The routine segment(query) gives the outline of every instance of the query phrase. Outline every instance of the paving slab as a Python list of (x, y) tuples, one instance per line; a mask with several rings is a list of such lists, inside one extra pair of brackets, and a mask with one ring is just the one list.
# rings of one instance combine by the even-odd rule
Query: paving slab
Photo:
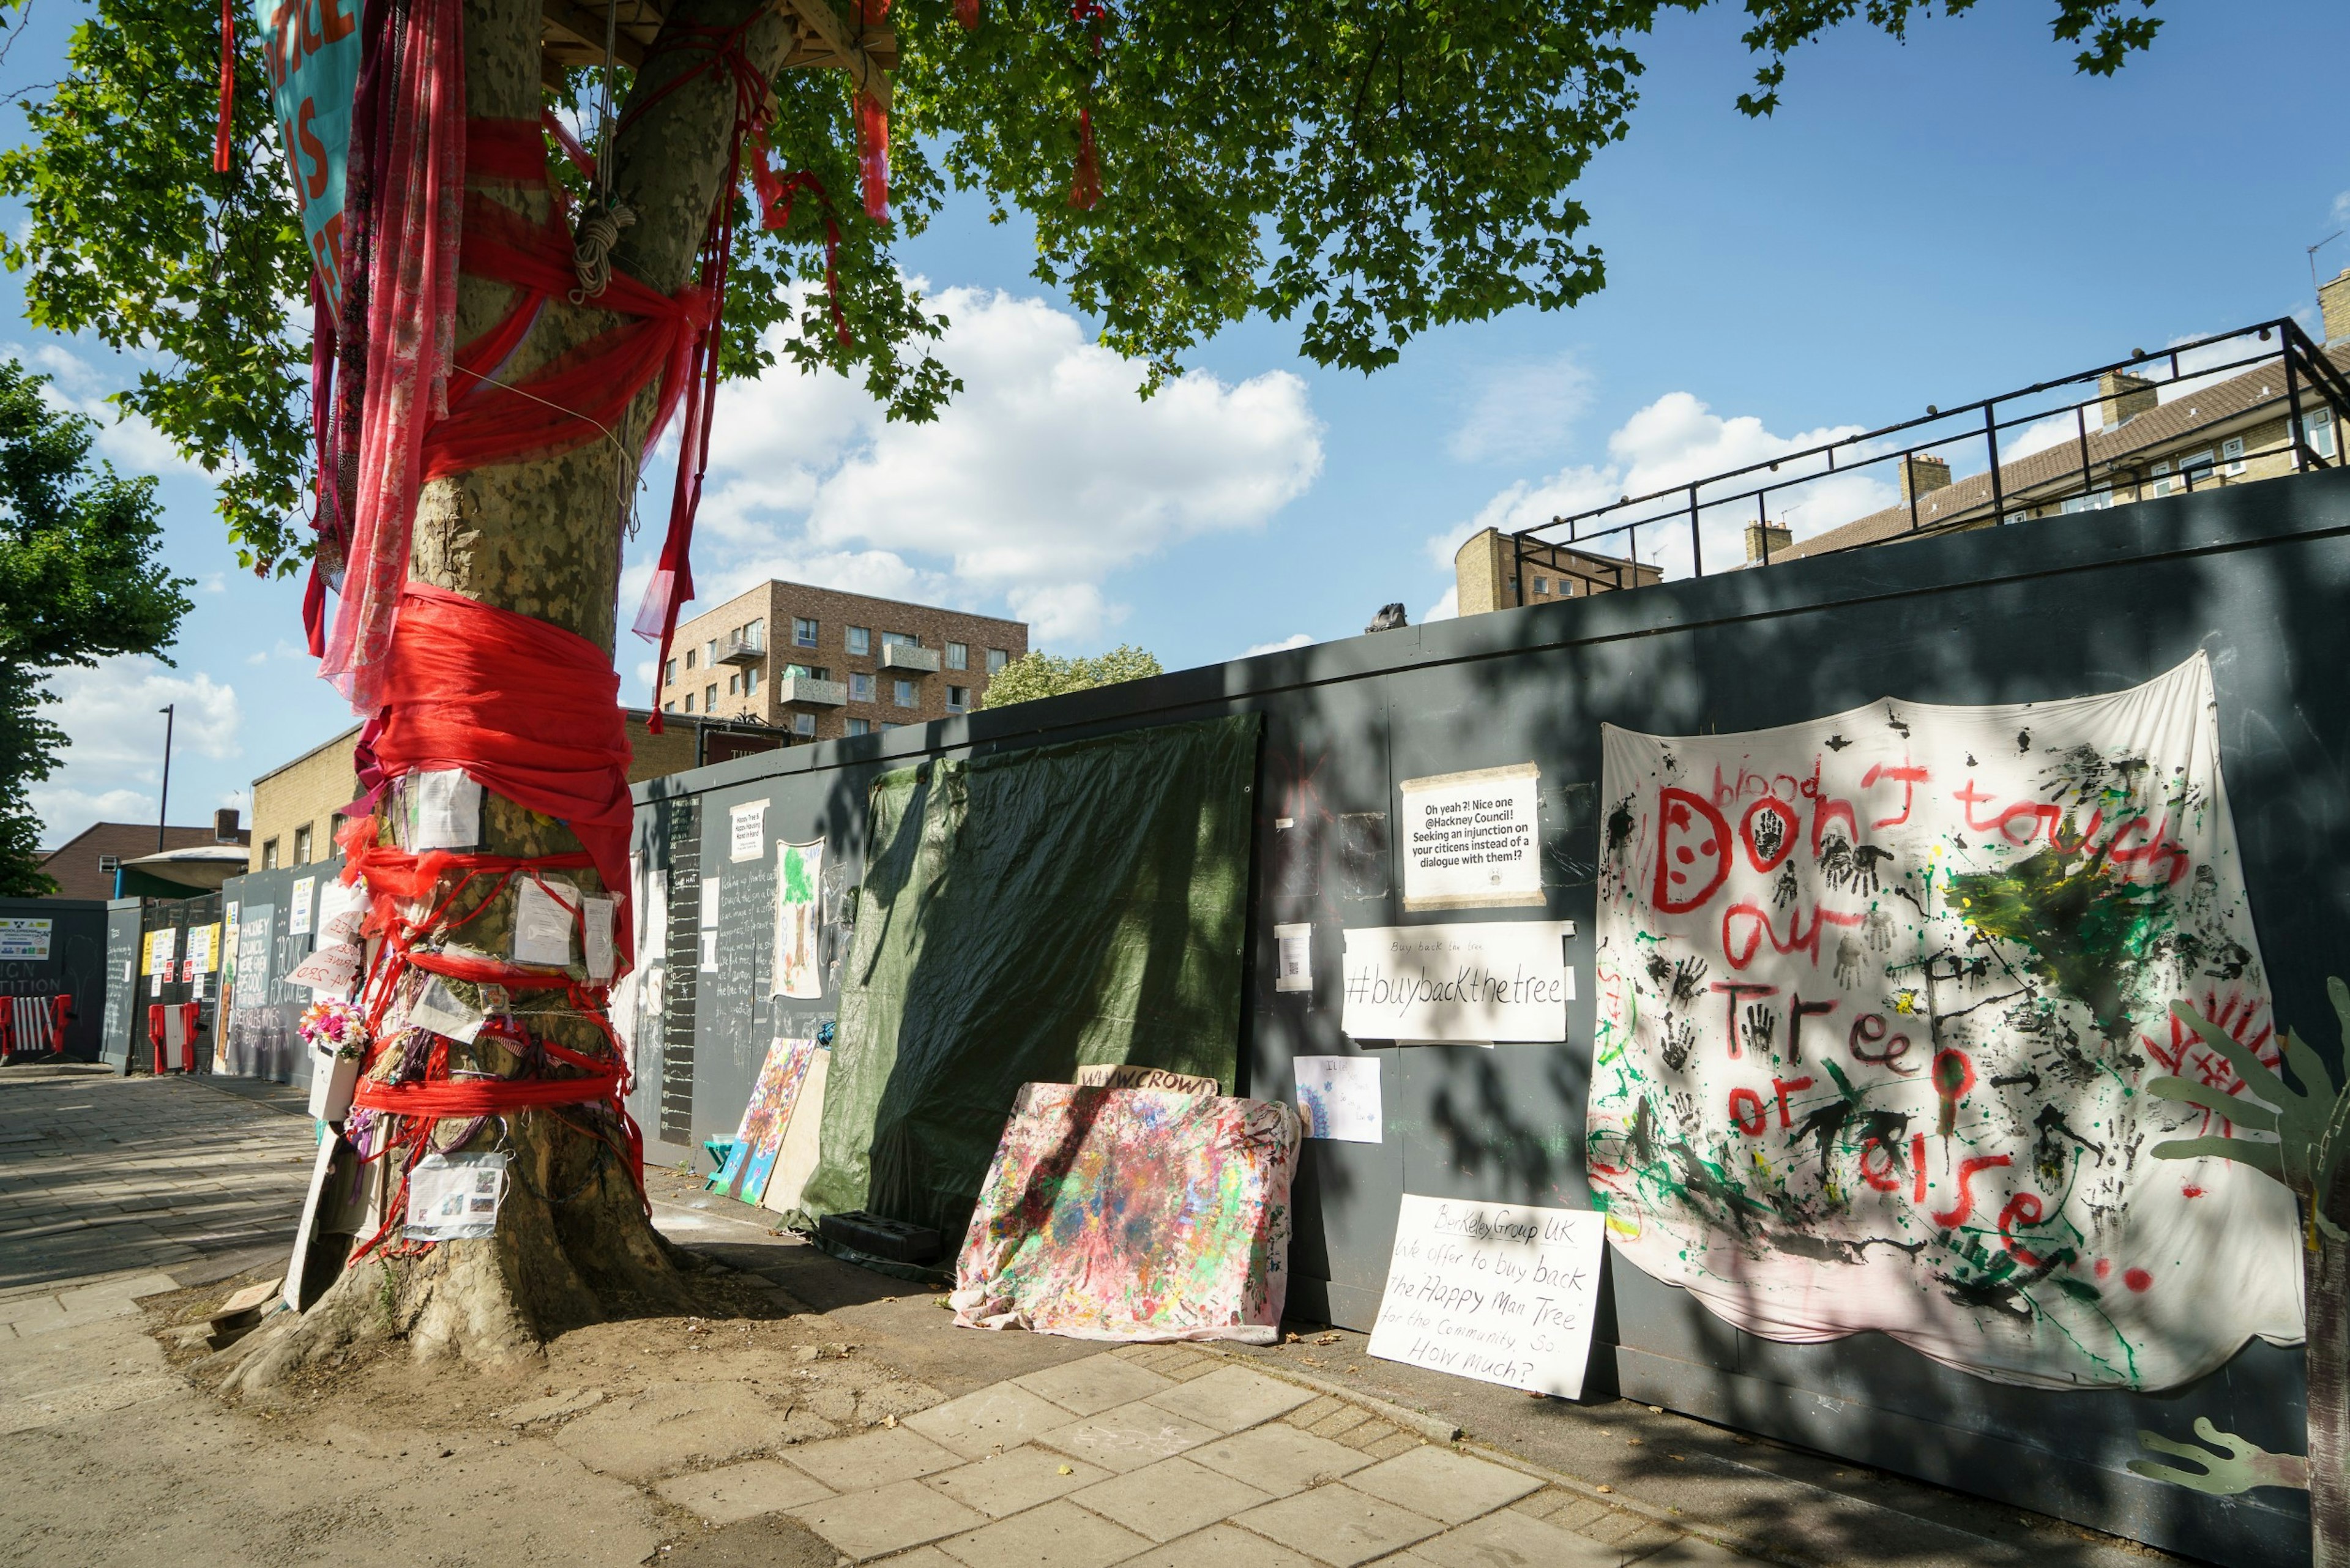
[(1371, 1456), (1284, 1424), (1270, 1424), (1222, 1438), (1186, 1451), (1185, 1457), (1204, 1467), (1242, 1480), (1274, 1496), (1288, 1495), (1324, 1481), (1347, 1476), (1373, 1463)]
[(954, 1468), (963, 1461), (959, 1455), (903, 1427), (896, 1428), (877, 1428), (859, 1435), (807, 1444), (790, 1449), (789, 1461), (838, 1492), (864, 1490), (894, 1482), (905, 1481)]
[(939, 1542), (940, 1549), (968, 1568), (1102, 1568), (1132, 1557), (1152, 1543), (1147, 1539), (1064, 1501), (1056, 1501)]
[(1348, 1476), (1347, 1485), (1450, 1524), (1456, 1524), (1505, 1505), (1541, 1489), (1542, 1481), (1521, 1471), (1432, 1446), (1419, 1447)]
[(754, 1459), (708, 1470), (676, 1476), (661, 1481), (655, 1489), (661, 1497), (712, 1524), (724, 1524), (766, 1513), (781, 1511), (834, 1495), (830, 1490), (795, 1468), (773, 1459)]
[(845, 1494), (785, 1509), (840, 1551), (860, 1561), (966, 1532), (986, 1522), (986, 1516), (915, 1480), (902, 1480), (885, 1487)]
[(610, 1400), (564, 1426), (554, 1440), (556, 1446), (595, 1470), (641, 1484), (699, 1460), (722, 1461), (749, 1455), (773, 1442), (782, 1422), (777, 1413), (746, 1386), (733, 1382), (658, 1381), (635, 1396)]
[(1136, 1469), (1219, 1437), (1216, 1430), (1139, 1400), (1048, 1434), (1043, 1440), (1047, 1447), (1116, 1472)]
[[(1505, 1509), (1458, 1526), (1413, 1547), (1409, 1560), (1440, 1568), (1619, 1568), (1623, 1554), (1617, 1547), (1568, 1531), (1518, 1511)], [(1723, 1563), (1738, 1561), (1724, 1554)]]
[(1225, 1522), (1173, 1542), (1130, 1560), (1123, 1568), (1315, 1568), (1315, 1561), (1280, 1544)]
[(1204, 1468), (1179, 1455), (1076, 1492), (1072, 1501), (1159, 1543), (1188, 1534), (1271, 1500), (1271, 1494), (1230, 1476)]
[(1024, 1446), (924, 1478), (926, 1484), (992, 1518), (1004, 1517), (1109, 1479), (1109, 1471), (1040, 1447)]
[(1017, 1385), (1003, 1383), (909, 1417), (905, 1425), (964, 1459), (976, 1459), (989, 1452), (1012, 1449), (1077, 1419), (1072, 1412)]
[(1150, 1397), (1149, 1402), (1226, 1434), (1269, 1421), (1314, 1399), (1314, 1393), (1299, 1386), (1236, 1366), (1229, 1365)]
[(1144, 1399), (1174, 1386), (1174, 1381), (1109, 1354), (1104, 1353), (1019, 1377), (1018, 1385), (1079, 1416), (1093, 1416), (1124, 1404)]
[(1345, 1483), (1334, 1483), (1281, 1499), (1239, 1515), (1232, 1521), (1336, 1568), (1350, 1568), (1438, 1534), (1442, 1527), (1437, 1521), (1349, 1489)]

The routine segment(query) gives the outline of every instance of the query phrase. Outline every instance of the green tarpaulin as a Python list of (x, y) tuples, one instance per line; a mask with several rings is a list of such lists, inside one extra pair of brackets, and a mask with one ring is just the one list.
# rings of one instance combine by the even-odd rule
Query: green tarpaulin
[(1103, 739), (891, 772), (873, 784), (866, 866), (850, 951), (843, 966), (839, 1023), (823, 1113), (821, 1160), (804, 1194), (802, 1220), (859, 1210), (937, 1228), (951, 1259), (1021, 1085), (1070, 1080), (1079, 1064), (1130, 1063), (1213, 1077), (1232, 1089), (1241, 1004), (1256, 715), (1132, 731)]

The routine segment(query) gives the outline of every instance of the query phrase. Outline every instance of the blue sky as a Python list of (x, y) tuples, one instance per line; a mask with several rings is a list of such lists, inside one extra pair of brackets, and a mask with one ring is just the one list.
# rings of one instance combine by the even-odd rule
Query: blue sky
[[(1572, 312), (1526, 313), (1430, 335), (1377, 377), (1315, 369), (1281, 324), (1250, 322), (1199, 352), (1185, 383), (1147, 404), (1066, 303), (1029, 279), (1028, 236), (961, 204), (903, 254), (957, 320), (946, 351), (972, 390), (947, 420), (918, 431), (883, 430), (852, 389), (782, 371), (723, 392), (711, 495), (696, 555), (706, 605), (770, 573), (1029, 618), (1045, 647), (1076, 653), (1131, 640), (1176, 667), (1357, 631), (1380, 603), (1401, 599), (1416, 621), (1443, 605), (1451, 543), (1478, 521), (1531, 521), (1659, 475), (1691, 477), (1779, 451), (1814, 432), (1879, 424), (2179, 339), (2285, 313), (2316, 325), (2305, 246), (2350, 223), (2350, 157), (2309, 63), (2350, 56), (2350, 9), (2337, 4), (2166, 5), (2162, 39), (2111, 81), (2078, 78), (2046, 32), (2047, 0), (1992, 0), (1961, 21), (1921, 23), (1906, 47), (1853, 27), (1796, 56), (1777, 118), (1756, 123), (1732, 109), (1752, 71), (1731, 8), (1671, 18), (1655, 35), (1633, 130), (1577, 190), (1608, 263), (1609, 287)], [(181, 705), (171, 815), (182, 822), (248, 798), (250, 780), (351, 722), (299, 651), (298, 585), (258, 583), (234, 570), (203, 482), (135, 426), (103, 438), (117, 465), (162, 474), (172, 563), (200, 584), (172, 667), (128, 659), (59, 680), (73, 752), (36, 799), (52, 843), (103, 817), (152, 819), (163, 701)], [(57, 377), (60, 395), (91, 410), (129, 372), (94, 347), (45, 338), (23, 323), (13, 280), (0, 279), (11, 308), (0, 342)], [(0, 73), (16, 91), (56, 74), (67, 14), (40, 12)], [(622, 600), (630, 612), (666, 507), (666, 478), (649, 473), (646, 535), (630, 548)], [(624, 694), (642, 701), (650, 652), (623, 634)], [(2350, 239), (2319, 253), (2324, 276), (2350, 265)]]

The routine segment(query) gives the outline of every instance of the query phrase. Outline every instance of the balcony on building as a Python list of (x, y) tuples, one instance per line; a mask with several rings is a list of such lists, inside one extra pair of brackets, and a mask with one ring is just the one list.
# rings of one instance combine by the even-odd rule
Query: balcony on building
[(907, 641), (885, 640), (879, 661), (881, 669), (913, 674), (937, 673), (941, 668), (941, 652)]
[(718, 656), (719, 662), (740, 665), (755, 665), (763, 662), (766, 655), (763, 629), (754, 627), (737, 630), (718, 641)]
[(775, 700), (782, 705), (843, 707), (847, 700), (847, 688), (843, 682), (816, 679), (809, 675), (787, 671), (776, 680), (773, 689)]

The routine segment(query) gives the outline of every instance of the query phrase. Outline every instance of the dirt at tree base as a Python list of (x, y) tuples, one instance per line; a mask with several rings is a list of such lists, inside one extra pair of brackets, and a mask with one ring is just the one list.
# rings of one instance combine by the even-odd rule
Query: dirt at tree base
[[(145, 1330), (167, 1360), (214, 1408), (255, 1421), (271, 1444), (290, 1443), (317, 1453), (396, 1460), (402, 1468), (479, 1467), (485, 1456), (510, 1451), (525, 1466), (582, 1468), (639, 1490), (660, 1544), (646, 1562), (721, 1568), (735, 1563), (833, 1565), (837, 1553), (800, 1525), (778, 1516), (712, 1527), (661, 1497), (661, 1483), (721, 1465), (785, 1453), (799, 1444), (888, 1426), (947, 1397), (842, 1334), (842, 1325), (796, 1304), (771, 1283), (684, 1254), (698, 1266), (684, 1273), (701, 1312), (621, 1317), (563, 1332), (546, 1343), (543, 1363), (519, 1369), (475, 1368), (451, 1355), (421, 1361), (400, 1338), (375, 1338), (292, 1373), (263, 1394), (244, 1398), (221, 1387), (235, 1349), (213, 1354), (204, 1343), (205, 1318), (239, 1287), (268, 1278), (268, 1271), (141, 1299)], [(356, 1498), (285, 1521), (282, 1529), (303, 1541), (323, 1542), (343, 1530), (370, 1528), (371, 1511)]]

